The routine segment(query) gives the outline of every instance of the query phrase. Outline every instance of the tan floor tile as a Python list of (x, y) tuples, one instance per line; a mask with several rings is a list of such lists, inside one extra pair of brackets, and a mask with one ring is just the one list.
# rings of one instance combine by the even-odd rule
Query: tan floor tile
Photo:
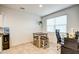
[(42, 48), (38, 48), (31, 43), (26, 43), (28, 44), (24, 44), (14, 47), (11, 48), (2, 52), (2, 54), (60, 54), (60, 51), (57, 51), (57, 44), (53, 43), (50, 43), (49, 48), (44, 49)]

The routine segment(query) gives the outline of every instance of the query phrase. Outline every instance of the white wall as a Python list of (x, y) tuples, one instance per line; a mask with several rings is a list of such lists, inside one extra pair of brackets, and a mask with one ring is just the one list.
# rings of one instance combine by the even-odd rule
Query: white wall
[(3, 17), (4, 16), (0, 14), (0, 27), (3, 26), (3, 20), (2, 22)]
[(0, 13), (4, 16), (3, 20), (4, 24), (5, 27), (9, 27), (10, 29), (10, 39), (11, 47), (14, 46), (25, 43), (30, 42), (31, 42), (33, 38), (32, 39), (33, 34), (32, 33), (41, 31), (40, 30), (40, 26), (38, 24), (39, 19), (40, 21), (40, 17), (35, 15), (24, 12), (18, 11), (12, 9), (1, 7), (0, 8)]
[[(66, 9), (53, 14), (51, 14), (45, 17), (44, 16), (42, 20), (43, 22), (43, 32), (46, 32), (46, 19), (47, 19), (59, 16), (64, 15), (68, 15), (67, 26), (67, 32), (71, 32), (72, 27), (73, 28), (77, 30), (79, 30), (79, 5), (75, 5), (77, 6), (74, 6), (70, 8), (68, 8)], [(50, 39), (54, 41), (53, 38), (53, 34), (49, 33), (51, 38), (52, 35), (52, 39)], [(63, 21), (62, 20), (62, 22), (63, 22)]]

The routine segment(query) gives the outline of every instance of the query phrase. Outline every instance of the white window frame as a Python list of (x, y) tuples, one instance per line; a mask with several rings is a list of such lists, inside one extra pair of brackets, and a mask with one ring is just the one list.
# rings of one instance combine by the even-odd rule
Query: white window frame
[[(62, 16), (66, 16), (67, 17), (66, 24), (62, 24), (56, 25), (56, 21), (55, 18), (56, 18), (58, 17), (50, 18), (55, 20), (53, 21), (55, 22), (54, 27), (54, 31), (48, 31), (48, 29), (47, 20), (46, 23), (47, 29), (46, 27), (47, 32), (55, 32), (56, 28), (56, 26), (60, 26), (63, 25), (61, 26), (65, 25), (66, 27), (66, 31), (63, 32), (67, 32), (67, 25), (68, 15), (62, 15)], [(61, 16), (57, 16), (60, 17), (61, 17)], [(46, 19), (49, 20), (50, 20), (50, 19)], [(51, 24), (51, 26), (52, 26), (52, 25)]]

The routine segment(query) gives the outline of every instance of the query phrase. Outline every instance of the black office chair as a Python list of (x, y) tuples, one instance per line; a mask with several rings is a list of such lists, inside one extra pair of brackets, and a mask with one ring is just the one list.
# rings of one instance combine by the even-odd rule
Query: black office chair
[(75, 39), (77, 40), (78, 48), (79, 50), (79, 31), (78, 31), (76, 32), (75, 33)]
[(78, 39), (79, 35), (79, 31), (75, 32), (75, 39)]
[(56, 30), (56, 31), (57, 43), (61, 44), (61, 37), (59, 31), (60, 30)]
[(64, 46), (64, 42), (63, 41), (62, 42), (63, 38), (61, 38), (61, 36), (58, 29), (57, 31), (56, 29), (55, 34), (56, 32), (57, 42), (57, 50), (60, 50), (62, 48), (58, 46), (61, 45), (59, 46)]

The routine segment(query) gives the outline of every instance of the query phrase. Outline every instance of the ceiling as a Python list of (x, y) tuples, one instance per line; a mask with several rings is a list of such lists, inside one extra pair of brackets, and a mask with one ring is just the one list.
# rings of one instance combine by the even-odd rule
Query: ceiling
[[(57, 11), (61, 10), (65, 8), (67, 8), (73, 5), (74, 4), (42, 4), (43, 7), (39, 7), (39, 4), (3, 4), (2, 6), (10, 8), (17, 10), (26, 12), (30, 13), (41, 16), (44, 16)], [(24, 9), (23, 10), (23, 8), (24, 8)]]

